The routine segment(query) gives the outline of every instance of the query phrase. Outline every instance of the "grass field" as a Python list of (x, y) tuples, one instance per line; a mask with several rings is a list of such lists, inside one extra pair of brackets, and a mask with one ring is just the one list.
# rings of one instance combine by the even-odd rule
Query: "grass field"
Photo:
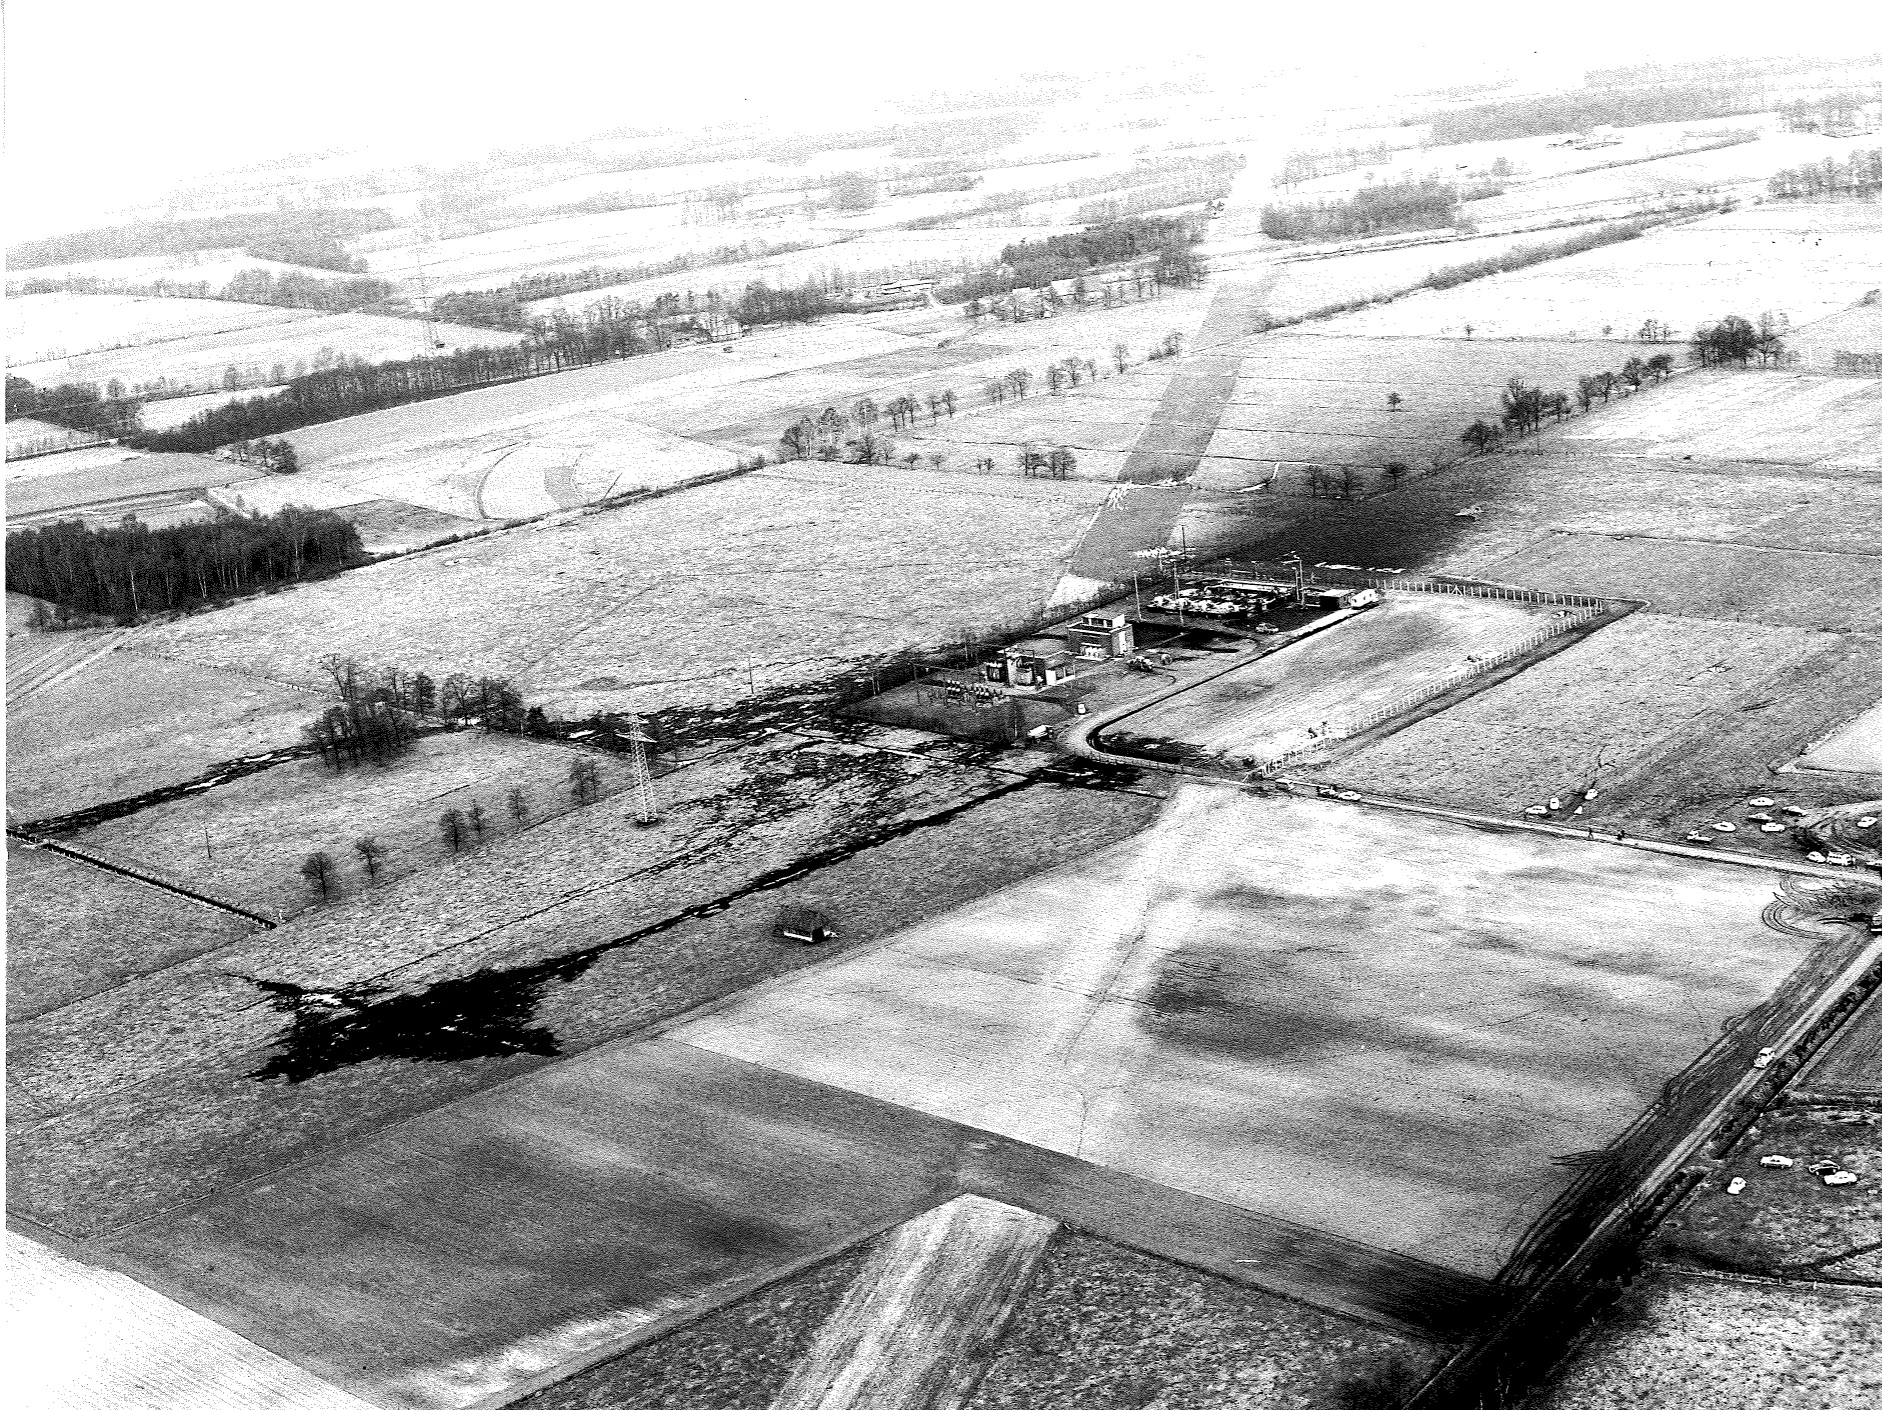
[(1104, 490), (1073, 483), (989, 481), (873, 467), (793, 464), (576, 520), (550, 522), (361, 570), (150, 631), (152, 641), (194, 659), (314, 683), (317, 657), (332, 649), (441, 676), (455, 670), (512, 676), (529, 699), (568, 713), (734, 698), (747, 689), (747, 659), (760, 686), (824, 675), (850, 660), (951, 636), (962, 626), (1019, 617), (1045, 603)]
[[(236, 366), (258, 395), (278, 363), (290, 375), (321, 358), (354, 357), (375, 361), (416, 357), (427, 352), (427, 326), (446, 347), (509, 346), (518, 341), (518, 334), (440, 322), (428, 325), (422, 321), (368, 313), (326, 313), (270, 308), (274, 318), (214, 323), (108, 350), (44, 359), (11, 367), (11, 372), (39, 384), (86, 381), (102, 384), (115, 377), (131, 388), (166, 377), (173, 384), (207, 391), (222, 388), (225, 368)], [(214, 301), (182, 300), (194, 309), (246, 308)], [(98, 295), (48, 295), (31, 297), (74, 300), (115, 297)]]
[(1520, 1230), (1570, 1178), (1554, 1157), (1603, 1144), (1716, 1038), (1719, 1020), (1758, 1002), (1804, 959), (1808, 946), (1762, 926), (1771, 877), (1603, 847), (1293, 800), (1258, 800), (1201, 789), (1178, 795), (1149, 833), (901, 935), (894, 943), (748, 997), (673, 1033), (683, 1042), (988, 1129), (1178, 1188), (1471, 1273), (1494, 1273)]
[(1797, 1085), (1804, 1092), (1860, 1096), (1882, 1104), (1882, 998), (1872, 996), (1800, 1078)]
[[(265, 913), (298, 911), (323, 899), (298, 872), (302, 859), (316, 850), (327, 850), (337, 862), (331, 891), (337, 896), (368, 890), (452, 855), (436, 824), (443, 810), (481, 804), (491, 836), (509, 834), (517, 825), (505, 809), (509, 789), (523, 789), (530, 823), (573, 808), (566, 777), (576, 752), (511, 736), (474, 731), (432, 735), (418, 741), (409, 755), (385, 767), (365, 766), (338, 774), (316, 759), (297, 760), (88, 829), (73, 840), (107, 857), (148, 867)], [(377, 883), (368, 878), (351, 845), (361, 835), (375, 836), (386, 848)], [(625, 762), (597, 754), (603, 798), (618, 791), (628, 778)]]
[(1882, 470), (1882, 379), (1760, 373), (1698, 380), (1678, 397), (1631, 398), (1603, 415), (1563, 429), (1559, 443), (1571, 451), (1665, 459), (1728, 459), (1753, 463), (1809, 466), (1823, 470)]
[(7, 788), (9, 813), (24, 819), (46, 818), (188, 780), (218, 762), (299, 741), (301, 729), (326, 703), (322, 698), (274, 685), (121, 649), (103, 655), (81, 671), (38, 692), (7, 713)]
[(7, 1006), (9, 1019), (16, 1022), (255, 932), (256, 926), (242, 918), (146, 884), (47, 851), (18, 846), (9, 840), (6, 853), (7, 965)]
[[(1787, 1104), (1764, 1111), (1755, 1127), (1655, 1232), (1651, 1255), (1693, 1266), (1806, 1281), (1882, 1285), (1882, 1212), (1875, 1195), (1882, 1182), (1882, 1112), (1869, 1108)], [(1826, 1160), (1858, 1177), (1854, 1183), (1829, 1187), (1806, 1167)], [(1760, 1163), (1768, 1155), (1782, 1155), (1796, 1162), (1789, 1168), (1767, 1168)], [(1839, 1092), (1841, 1099), (1862, 1101), (1861, 1086)], [(1746, 1181), (1738, 1194), (1726, 1193), (1733, 1178)]]
[[(113, 523), (134, 510), (140, 513), (200, 498), (200, 491), (246, 477), (245, 467), (196, 455), (137, 453), (102, 447), (95, 451), (75, 451), (28, 461), (32, 473), (8, 480), (5, 509), (10, 524), (47, 522), (60, 517), (81, 517), (100, 523)], [(87, 463), (61, 469), (68, 456), (86, 456)]]
[(1842, 352), (1874, 356), (1882, 354), (1882, 299), (1865, 299), (1861, 304), (1793, 331), (1786, 341), (1788, 350), (1796, 355), (1798, 368), (1810, 372), (1832, 372), (1837, 370), (1837, 353)]
[(1842, 711), (1849, 694), (1882, 681), (1882, 651), (1852, 645), (1833, 633), (1637, 613), (1459, 704), (1397, 732), (1324, 769), (1327, 776), (1353, 788), (1508, 812), (1594, 789), (1602, 795), (1581, 814), (1585, 820), (1618, 818), (1668, 829), (1728, 816), (1719, 810), (1750, 796), (1791, 790), (1768, 772), (1787, 753), (1766, 729), (1805, 739)]
[(1764, 311), (1782, 311), (1798, 327), (1845, 308), (1882, 282), (1882, 218), (1869, 206), (1771, 205), (1652, 232), (1642, 238), (1439, 292), (1420, 294), (1350, 316), (1340, 325), (1347, 334), (1383, 337), (1463, 337), (1468, 324), (1478, 338), (1632, 338), (1648, 317), (1671, 325), (1680, 337), (1733, 311), (1755, 320)]
[(1874, 1297), (1813, 1288), (1738, 1283), (1662, 1272), (1631, 1286), (1618, 1307), (1564, 1367), (1553, 1387), (1539, 1401), (1542, 1410), (1660, 1410), (1669, 1405), (1702, 1405), (1722, 1410), (1811, 1410), (1872, 1402), (1882, 1391), (1882, 1350)]
[(319, 317), (314, 311), (216, 300), (54, 293), (8, 297), (6, 301), (6, 353), (9, 369), (38, 383), (70, 380), (53, 372), (26, 370), (41, 364), (69, 361), (100, 350), (118, 350), (156, 343), (274, 329)]
[(1382, 603), (1242, 669), (1218, 677), (1119, 722), (1112, 731), (1181, 742), (1237, 762), (1262, 763), (1309, 741), (1309, 731), (1337, 725), (1468, 667), (1470, 657), (1492, 654), (1525, 640), (1552, 623), (1556, 608), (1490, 599), (1389, 594)]

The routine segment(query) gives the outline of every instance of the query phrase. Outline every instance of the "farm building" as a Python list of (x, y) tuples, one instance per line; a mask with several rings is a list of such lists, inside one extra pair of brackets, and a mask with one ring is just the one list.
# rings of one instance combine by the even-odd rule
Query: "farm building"
[(1088, 659), (1108, 659), (1128, 654), (1134, 649), (1134, 630), (1124, 613), (1098, 612), (1084, 614), (1067, 629), (1067, 639), (1072, 650), (1080, 657)]
[(1012, 690), (1042, 690), (1070, 679), (1076, 674), (1075, 658), (1062, 641), (1047, 637), (1030, 638), (1006, 648), (999, 659), (984, 664), (983, 673), (988, 681), (1005, 685)]

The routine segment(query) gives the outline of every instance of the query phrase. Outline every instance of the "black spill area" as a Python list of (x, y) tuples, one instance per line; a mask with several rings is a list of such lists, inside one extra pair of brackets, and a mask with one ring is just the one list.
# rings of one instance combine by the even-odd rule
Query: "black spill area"
[(8, 828), (10, 834), (29, 840), (55, 839), (162, 804), (255, 774), (284, 763), (317, 755), (318, 748), (304, 743), (224, 762), (189, 780), (62, 815)]
[(1144, 1027), (1163, 1042), (1239, 1058), (1272, 1061), (1309, 1056), (1356, 1037), (1356, 1023), (1328, 1012), (1318, 1012), (1300, 1001), (1300, 989), (1277, 957), (1235, 949), (1186, 944), (1163, 956), (1145, 998)]
[[(749, 896), (780, 888), (887, 842), (927, 828), (945, 826), (960, 815), (1037, 784), (1025, 778), (931, 815), (855, 837), (762, 875), (742, 887), (700, 903), (621, 936), (566, 954), (518, 966), (487, 968), (404, 995), (377, 985), (325, 992), (268, 980), (254, 980), (293, 1021), (267, 1064), (249, 1075), (259, 1080), (300, 1081), (377, 1058), (446, 1062), (519, 1055), (555, 1056), (561, 1051), (553, 1033), (533, 1021), (544, 989), (552, 981), (572, 983), (610, 953), (698, 918), (719, 914)], [(847, 764), (886, 786), (896, 765), (895, 756), (802, 750), (786, 758), (788, 765), (820, 777)], [(765, 811), (784, 808), (783, 773), (755, 777), (718, 805)]]

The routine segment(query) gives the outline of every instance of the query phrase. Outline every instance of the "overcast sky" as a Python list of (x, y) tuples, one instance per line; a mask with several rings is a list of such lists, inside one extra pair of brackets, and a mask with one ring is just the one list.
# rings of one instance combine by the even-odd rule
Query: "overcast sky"
[(1323, 76), (1329, 97), (1356, 87), (1426, 88), (1516, 71), (1573, 78), (1589, 66), (1726, 54), (1869, 53), (1882, 49), (1882, 4), (1835, 1), (1792, 7), (1678, 0), (1588, 11), (1536, 5), (1519, 18), (1508, 3), (1293, 4), (1284, 18), (1252, 0), (1226, 5), (1011, 4), (1011, 0), (949, 0), (933, 5), (814, 0), (646, 5), (643, 0), (495, 5), (469, 0), (328, 0), (315, 6), (229, 0), (4, 0), (9, 225), (17, 234), (151, 197), (191, 176), (287, 153), (371, 144), (389, 158), (455, 160), (492, 147), (572, 137), (623, 124), (668, 126), (749, 115), (777, 123), (841, 121), (892, 95), (1012, 82), (1020, 72), (1080, 72), (1186, 59), (1233, 78), (1289, 68)]

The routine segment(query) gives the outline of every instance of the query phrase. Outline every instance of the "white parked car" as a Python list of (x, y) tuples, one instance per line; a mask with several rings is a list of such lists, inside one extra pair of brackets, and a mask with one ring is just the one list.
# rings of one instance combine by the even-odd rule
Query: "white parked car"
[(1771, 797), (1758, 796), (1748, 800), (1750, 806), (1761, 808), (1771, 807), (1775, 801)]
[(1731, 1195), (1738, 1195), (1745, 1187), (1747, 1182), (1744, 1177), (1733, 1177), (1726, 1187), (1726, 1194)]
[(1827, 1186), (1834, 1186), (1847, 1185), (1856, 1183), (1858, 1177), (1852, 1172), (1844, 1170), (1839, 1170), (1822, 1176), (1823, 1183)]
[(1783, 824), (1775, 822), (1762, 823), (1760, 827), (1761, 832), (1768, 833), (1781, 833), (1786, 830)]
[(1721, 833), (1734, 833), (1736, 830), (1736, 825), (1729, 822), (1722, 821), (1716, 822), (1711, 825), (1715, 830)]
[(1782, 1169), (1791, 1168), (1794, 1164), (1794, 1159), (1781, 1155), (1768, 1155), (1761, 1158), (1760, 1165), (1767, 1168)]

